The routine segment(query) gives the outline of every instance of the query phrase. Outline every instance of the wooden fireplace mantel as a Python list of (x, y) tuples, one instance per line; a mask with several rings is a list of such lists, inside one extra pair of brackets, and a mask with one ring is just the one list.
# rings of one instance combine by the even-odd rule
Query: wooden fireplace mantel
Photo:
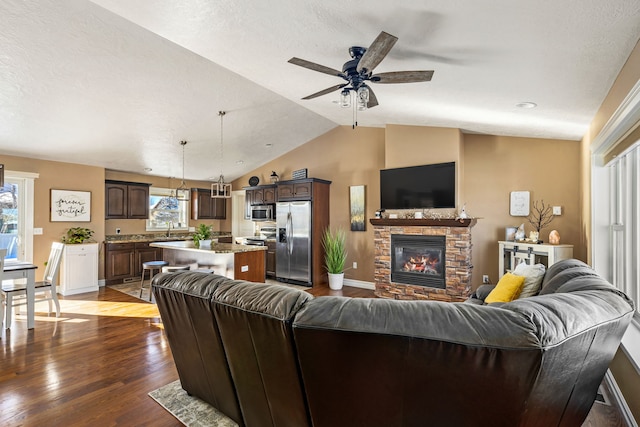
[(382, 218), (371, 218), (370, 223), (374, 226), (403, 226), (401, 227), (413, 226), (452, 227), (473, 227), (477, 221), (475, 218), (463, 219), (435, 219), (425, 218), (421, 219), (409, 218), (400, 218), (396, 219)]

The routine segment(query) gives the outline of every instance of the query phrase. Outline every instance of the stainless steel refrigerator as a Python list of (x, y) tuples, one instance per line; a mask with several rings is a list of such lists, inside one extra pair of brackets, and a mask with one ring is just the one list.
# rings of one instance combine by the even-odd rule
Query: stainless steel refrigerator
[(311, 265), (311, 218), (312, 214), (310, 201), (301, 201), (299, 202), (279, 202), (276, 206), (276, 223), (277, 227), (276, 250), (276, 279), (287, 282), (291, 281), (308, 286), (312, 286)]

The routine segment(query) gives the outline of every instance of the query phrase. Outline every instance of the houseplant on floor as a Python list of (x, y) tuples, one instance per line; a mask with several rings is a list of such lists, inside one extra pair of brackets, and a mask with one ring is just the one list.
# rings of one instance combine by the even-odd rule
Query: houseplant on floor
[(212, 231), (212, 226), (204, 224), (199, 224), (193, 237), (193, 242), (194, 240), (195, 247), (199, 248), (201, 247), (205, 248), (210, 247), (211, 243)]
[(346, 261), (347, 253), (345, 245), (346, 236), (344, 230), (338, 228), (334, 231), (328, 226), (323, 233), (322, 244), (325, 251), (325, 266), (327, 270), (329, 279), (329, 287), (333, 290), (338, 290), (342, 289), (344, 276), (344, 269)]

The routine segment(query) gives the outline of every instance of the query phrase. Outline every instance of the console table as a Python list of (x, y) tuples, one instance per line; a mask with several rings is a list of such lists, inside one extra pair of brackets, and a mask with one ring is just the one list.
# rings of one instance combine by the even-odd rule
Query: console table
[(499, 241), (499, 277), (512, 270), (520, 263), (523, 262), (530, 265), (540, 263), (544, 264), (547, 268), (557, 262), (564, 259), (568, 259), (573, 257), (573, 245), (559, 244), (561, 245), (541, 244), (511, 241)]

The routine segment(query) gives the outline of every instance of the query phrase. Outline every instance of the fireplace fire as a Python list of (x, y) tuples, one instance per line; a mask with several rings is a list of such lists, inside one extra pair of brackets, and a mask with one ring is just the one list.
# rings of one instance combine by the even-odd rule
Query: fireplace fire
[(445, 289), (445, 258), (446, 240), (445, 236), (405, 235), (399, 235), (391, 234), (391, 282), (424, 286)]

